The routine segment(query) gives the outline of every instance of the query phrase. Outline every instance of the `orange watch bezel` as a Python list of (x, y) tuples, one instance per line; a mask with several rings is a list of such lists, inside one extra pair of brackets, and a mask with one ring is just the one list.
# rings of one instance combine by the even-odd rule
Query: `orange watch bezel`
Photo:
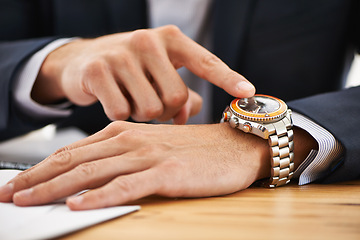
[(230, 103), (231, 108), (235, 114), (239, 117), (244, 118), (249, 120), (260, 121), (268, 121), (276, 119), (284, 115), (284, 114), (287, 110), (287, 106), (284, 101), (275, 97), (267, 95), (261, 94), (257, 94), (253, 96), (272, 98), (270, 99), (272, 99), (276, 100), (280, 105), (280, 106), (276, 111), (269, 113), (252, 113), (245, 111), (239, 107), (237, 103), (241, 99), (237, 98), (235, 99)]

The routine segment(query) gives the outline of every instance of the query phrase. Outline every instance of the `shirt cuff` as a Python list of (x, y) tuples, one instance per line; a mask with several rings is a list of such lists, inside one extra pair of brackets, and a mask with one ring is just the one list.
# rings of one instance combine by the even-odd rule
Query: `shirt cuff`
[(70, 115), (72, 111), (65, 108), (71, 105), (70, 102), (57, 105), (42, 105), (34, 101), (31, 97), (31, 93), (32, 89), (41, 67), (45, 59), (51, 52), (60, 47), (72, 41), (77, 38), (62, 38), (54, 41), (47, 45), (42, 49), (29, 58), (20, 68), (15, 77), (14, 86), (14, 92), (13, 94), (14, 100), (18, 107), (26, 114), (38, 120), (42, 120), (50, 118), (59, 117), (66, 117)]
[(328, 174), (331, 170), (331, 166), (338, 161), (343, 152), (343, 147), (337, 139), (328, 131), (308, 118), (296, 112), (293, 112), (292, 117), (294, 125), (303, 129), (309, 133), (316, 140), (318, 144), (318, 150), (312, 150), (308, 156), (296, 170), (293, 177), (299, 177), (299, 185), (307, 184), (319, 179)]

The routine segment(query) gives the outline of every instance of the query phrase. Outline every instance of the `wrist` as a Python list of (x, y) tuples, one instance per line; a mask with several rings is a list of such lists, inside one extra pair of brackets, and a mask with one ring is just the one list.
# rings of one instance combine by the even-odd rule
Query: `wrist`
[(56, 66), (57, 64), (51, 57), (51, 52), (42, 65), (39, 73), (34, 84), (31, 92), (31, 96), (33, 100), (41, 104), (52, 104), (62, 100), (65, 98), (65, 94), (63, 92), (57, 76), (61, 75), (59, 74)]
[(254, 146), (254, 151), (259, 151), (263, 153), (267, 148), (267, 156), (263, 154), (253, 159), (258, 159), (261, 164), (267, 167), (257, 166), (258, 172), (256, 176), (256, 180), (265, 178), (270, 176), (269, 180), (262, 181), (262, 185), (268, 187), (275, 187), (284, 185), (290, 182), (293, 175), (294, 171), (306, 157), (312, 149), (317, 149), (317, 142), (305, 131), (299, 128), (293, 129), (292, 118), (291, 119), (292, 112), (287, 107), (285, 102), (272, 96), (258, 94), (251, 98), (234, 99), (223, 113), (222, 122), (229, 122), (229, 125), (234, 128), (246, 133), (251, 133), (251, 136), (260, 139), (267, 139), (267, 145), (260, 144), (259, 147)]
[(270, 161), (271, 159), (268, 141), (251, 134), (242, 132), (237, 129), (233, 128), (227, 123), (220, 123), (220, 125), (224, 131), (223, 134), (227, 138), (233, 139), (234, 154), (234, 158), (247, 169), (248, 176), (244, 176), (252, 183), (258, 180), (268, 178), (270, 175), (271, 163)]
[(66, 94), (62, 86), (62, 79), (63, 71), (68, 61), (66, 57), (69, 55), (66, 52), (68, 47), (77, 42), (81, 39), (72, 40), (69, 41), (60, 46), (49, 53), (43, 62), (41, 66), (38, 74), (31, 91), (31, 98), (35, 101), (39, 103), (44, 105), (49, 104), (54, 104), (66, 100)]

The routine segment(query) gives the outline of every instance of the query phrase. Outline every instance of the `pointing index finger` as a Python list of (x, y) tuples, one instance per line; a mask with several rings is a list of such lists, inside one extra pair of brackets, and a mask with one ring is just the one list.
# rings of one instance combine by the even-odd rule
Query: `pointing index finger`
[(243, 76), (229, 68), (223, 61), (203, 47), (186, 36), (179, 30), (177, 34), (170, 34), (171, 38), (168, 43), (169, 57), (170, 55), (171, 60), (175, 66), (184, 66), (198, 76), (216, 85), (235, 97), (243, 98), (244, 97), (252, 97), (255, 93), (255, 87)]
[(255, 93), (255, 87), (244, 77), (238, 73), (229, 68), (226, 64), (217, 57), (205, 49), (198, 45), (193, 45), (194, 50), (190, 56), (188, 51), (184, 51), (184, 65), (191, 71), (200, 77), (214, 84), (223, 89), (230, 94), (235, 97), (243, 98), (244, 97), (252, 97)]

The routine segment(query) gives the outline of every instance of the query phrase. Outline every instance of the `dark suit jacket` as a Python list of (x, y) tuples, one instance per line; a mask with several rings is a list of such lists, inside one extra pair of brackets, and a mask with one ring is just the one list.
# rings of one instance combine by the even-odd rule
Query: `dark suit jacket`
[[(257, 92), (273, 95), (286, 100), (292, 109), (304, 114), (330, 131), (345, 147), (344, 156), (333, 172), (324, 178), (324, 182), (329, 182), (359, 178), (360, 174), (360, 132), (358, 128), (360, 116), (360, 88), (341, 90), (344, 77), (349, 67), (355, 51), (359, 49), (360, 43), (359, 16), (360, 10), (358, 1), (344, 0), (293, 1), (283, 0), (214, 0), (211, 17), (213, 29), (213, 51), (232, 68), (247, 77), (257, 88)], [(19, 66), (30, 56), (55, 38), (76, 36), (85, 37), (94, 37), (110, 33), (133, 30), (147, 27), (146, 1), (142, 0), (9, 0), (0, 0), (0, 140), (16, 136), (54, 121), (58, 122), (64, 119), (52, 119), (42, 122), (36, 121), (19, 110), (12, 100), (12, 81)], [(99, 119), (94, 119), (102, 110), (99, 104), (88, 108), (77, 108), (72, 117), (65, 120), (66, 124), (76, 124), (85, 113), (98, 112), (91, 117), (92, 121), (80, 121), (79, 126), (94, 131), (104, 126), (108, 121), (104, 115)], [(223, 109), (232, 99), (221, 90), (214, 87), (214, 116), (220, 116)], [(85, 122), (93, 124), (87, 126)]]

